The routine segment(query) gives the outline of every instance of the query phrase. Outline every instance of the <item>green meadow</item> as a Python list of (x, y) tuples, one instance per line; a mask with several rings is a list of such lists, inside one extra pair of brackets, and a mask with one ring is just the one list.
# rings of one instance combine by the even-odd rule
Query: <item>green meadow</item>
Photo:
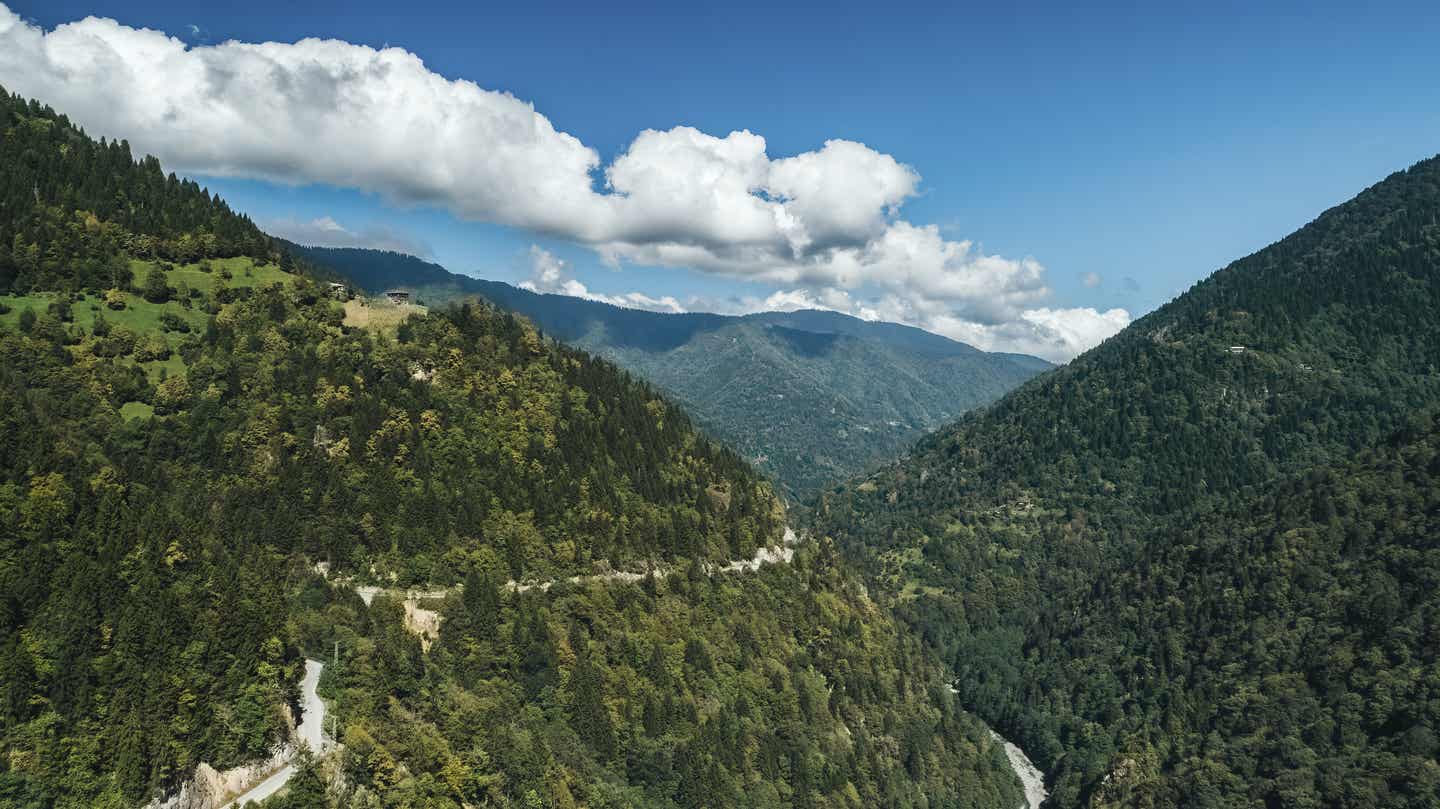
[[(167, 282), (174, 291), (171, 301), (153, 304), (134, 291), (123, 292), (124, 309), (112, 309), (107, 306), (103, 295), (85, 294), (70, 302), (72, 322), (66, 324), (67, 329), (78, 329), (87, 336), (93, 334), (96, 317), (103, 317), (111, 328), (121, 327), (142, 336), (158, 334), (163, 336), (173, 352), (167, 359), (140, 363), (152, 382), (186, 371), (186, 366), (177, 351), (187, 333), (165, 330), (160, 318), (167, 313), (173, 314), (190, 327), (190, 334), (204, 330), (209, 317), (202, 307), (216, 287), (246, 288), (293, 282), (297, 277), (272, 264), (257, 265), (251, 257), (234, 257), (173, 266), (165, 271)], [(0, 328), (16, 329), (22, 313), (28, 309), (42, 316), (63, 293), (41, 292), (24, 295), (0, 295)], [(157, 262), (131, 259), (135, 287), (142, 286)], [(121, 409), (126, 418), (148, 416), (152, 408), (139, 402), (131, 402)], [(121, 361), (134, 362), (134, 358), (126, 357)]]

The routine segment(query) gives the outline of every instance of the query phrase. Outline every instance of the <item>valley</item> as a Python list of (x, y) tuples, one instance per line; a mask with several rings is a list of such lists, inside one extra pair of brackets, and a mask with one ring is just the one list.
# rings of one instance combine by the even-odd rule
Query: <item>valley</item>
[[(1432, 44), (1403, 72), (1406, 36), (1430, 33), (1419, 12), (1366, 51), (1385, 14), (1326, 27), (1336, 9), (1242, 15), (1219, 9), (1086, 9), (1068, 27), (1105, 26), (1080, 43), (1045, 36), (1059, 10), (939, 9), (707, 10), (451, 9), (435, 14), (294, 13), (187, 8), (184, 26), (141, 2), (133, 22), (0, 3), (0, 82), (0, 149), (0, 809), (1440, 809), (1440, 160), (1408, 103), (1366, 104), (1440, 68)], [(956, 165), (930, 178), (884, 140)], [(708, 57), (703, 69), (654, 58), (672, 48)], [(428, 31), (430, 51), (389, 44)], [(441, 260), (516, 284), (453, 273)], [(770, 139), (744, 125), (763, 109)]]
[(893, 599), (896, 610), (954, 665), (962, 702), (1022, 744), (1047, 772), (1051, 806), (1433, 805), (1438, 780), (1429, 734), (1440, 719), (1433, 711), (1435, 549), (1429, 461), (1440, 394), (1440, 298), (1440, 158), (1395, 174), (1288, 237), (1221, 270), (1092, 352), (922, 441), (912, 454), (818, 502), (815, 534), (833, 536)]
[[(0, 266), (12, 319), (0, 326), (0, 528), (1, 797), (20, 806), (133, 806), (176, 795), (195, 771), (278, 770), (267, 805), (311, 807), (332, 799), (347, 806), (430, 805), (778, 805), (826, 801), (918, 807), (963, 794), (962, 806), (1018, 805), (1023, 796), (1002, 747), (945, 693), (945, 671), (877, 606), (827, 542), (786, 543), (786, 510), (772, 485), (733, 452), (702, 435), (676, 405), (609, 363), (546, 338), (524, 319), (485, 304), (421, 311), (382, 323), (348, 324), (343, 303), (328, 292), (332, 272), (291, 255), (203, 190), (132, 158), (124, 145), (91, 141), (49, 109), (6, 95), (0, 173), (5, 206), (4, 238), (48, 259)], [(291, 718), (319, 722), (312, 695), (322, 696), (337, 743), (323, 759), (284, 756)], [(446, 588), (447, 598), (415, 607), (326, 581), (362, 572), (400, 588)], [(666, 574), (637, 581), (588, 577), (602, 558), (617, 572), (659, 565)], [(34, 202), (64, 198), (90, 214)]]

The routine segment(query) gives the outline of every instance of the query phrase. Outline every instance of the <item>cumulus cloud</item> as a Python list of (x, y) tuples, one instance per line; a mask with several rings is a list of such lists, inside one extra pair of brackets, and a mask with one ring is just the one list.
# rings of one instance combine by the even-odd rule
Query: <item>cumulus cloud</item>
[(1014, 317), (986, 322), (959, 316), (942, 302), (893, 294), (872, 301), (838, 295), (815, 297), (795, 292), (777, 294), (751, 310), (807, 308), (830, 309), (866, 319), (899, 322), (917, 326), (988, 351), (1006, 351), (1032, 354), (1054, 362), (1065, 362), (1125, 328), (1132, 320), (1125, 309), (1113, 308), (1103, 312), (1089, 307), (1060, 308), (1040, 307), (1023, 309)]
[[(46, 30), (25, 22), (0, 3), (0, 80), (8, 89), (54, 104), (95, 134), (124, 138), (179, 171), (361, 189), (397, 204), (440, 206), (465, 219), (509, 225), (594, 248), (606, 262), (689, 268), (783, 288), (778, 305), (806, 296), (824, 306), (867, 312), (908, 310), (916, 326), (951, 321), (988, 335), (1037, 328), (1062, 331), (1043, 314), (1053, 311), (1043, 265), (1033, 259), (987, 255), (970, 242), (949, 240), (933, 225), (913, 225), (900, 217), (903, 204), (920, 192), (917, 170), (862, 143), (832, 138), (812, 152), (772, 158), (762, 135), (742, 130), (720, 137), (688, 127), (643, 131), (607, 166), (581, 139), (559, 129), (526, 100), (432, 72), (416, 54), (397, 48), (376, 49), (337, 40), (191, 45), (160, 32), (93, 17)], [(665, 300), (642, 296), (625, 305), (666, 306)], [(570, 276), (554, 283), (580, 285)]]
[(591, 292), (585, 284), (572, 277), (567, 263), (552, 253), (533, 244), (529, 250), (530, 278), (518, 284), (522, 288), (536, 293), (566, 295), (628, 308), (671, 313), (682, 313), (686, 310), (677, 299), (671, 296), (656, 298), (637, 292), (613, 295)]
[(351, 247), (393, 251), (428, 258), (433, 257), (433, 251), (426, 243), (409, 237), (382, 225), (368, 225), (357, 230), (349, 229), (328, 215), (305, 221), (287, 218), (263, 220), (259, 223), (266, 232), (303, 245), (330, 247)]

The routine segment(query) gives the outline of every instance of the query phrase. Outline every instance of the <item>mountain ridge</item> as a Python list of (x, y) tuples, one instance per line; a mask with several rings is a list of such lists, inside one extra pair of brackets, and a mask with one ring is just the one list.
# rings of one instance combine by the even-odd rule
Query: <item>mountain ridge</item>
[[(323, 698), (337, 745), (293, 758), (289, 780), (266, 806), (294, 807), (773, 806), (861, 805), (977, 809), (1019, 805), (1021, 791), (1000, 744), (946, 692), (942, 669), (877, 606), (824, 540), (784, 545), (785, 508), (769, 482), (651, 386), (604, 359), (543, 337), (528, 320), (484, 301), (387, 317), (330, 294), (328, 276), (210, 195), (118, 145), (97, 143), (48, 107), (0, 92), (0, 339), (0, 806), (76, 808), (158, 804), (194, 775), (264, 762), (295, 737), (295, 711)], [(402, 598), (355, 586), (377, 584), (436, 593)], [(607, 576), (607, 572), (659, 568), (655, 576)], [(552, 587), (506, 587), (507, 581), (553, 581)]]
[[(1285, 238), (1228, 265), (1078, 359), (918, 442), (910, 456), (823, 495), (815, 511), (816, 532), (834, 537), (911, 624), (956, 668), (962, 701), (1021, 744), (1049, 772), (1053, 806), (1435, 806), (1435, 683), (1414, 673), (1434, 664), (1434, 599), (1384, 599), (1385, 631), (1378, 631), (1346, 570), (1326, 571), (1316, 559), (1360, 569), (1379, 593), (1424, 593), (1440, 553), (1426, 526), (1427, 462), (1384, 485), (1384, 476), (1346, 466), (1353, 456), (1384, 449), (1416, 417), (1440, 408), (1440, 157), (1390, 175)], [(1351, 638), (1345, 652), (1328, 658), (1294, 649), (1297, 634), (1326, 649), (1331, 638)], [(1327, 595), (1319, 600), (1275, 597), (1294, 575)], [(1256, 546), (1253, 562), (1227, 548), (1226, 538), (1245, 534)], [(1315, 715), (1346, 716), (1343, 730), (1305, 724)], [(1396, 683), (1392, 702), (1375, 701), (1375, 677)], [(1428, 427), (1409, 457), (1432, 458)], [(1343, 713), (1358, 702), (1376, 711), (1361, 722)], [(1280, 530), (1264, 532), (1266, 510), (1284, 515)], [(1258, 728), (1235, 723), (1247, 710), (1267, 720)], [(1411, 568), (1395, 570), (1385, 554), (1403, 554)], [(1305, 493), (1315, 480), (1330, 494)], [(1356, 669), (1351, 653), (1370, 661)]]
[(1026, 379), (1053, 366), (1037, 357), (987, 352), (916, 327), (857, 318), (823, 309), (726, 315), (710, 313), (657, 313), (574, 297), (535, 292), (499, 282), (455, 274), (434, 263), (395, 252), (295, 246), (297, 253), (348, 277), (371, 294), (405, 287), (427, 302), (479, 296), (531, 318), (546, 334), (607, 358), (651, 381), (683, 404), (700, 425), (776, 477), (797, 500), (904, 450), (908, 443), (966, 410), (986, 403)]

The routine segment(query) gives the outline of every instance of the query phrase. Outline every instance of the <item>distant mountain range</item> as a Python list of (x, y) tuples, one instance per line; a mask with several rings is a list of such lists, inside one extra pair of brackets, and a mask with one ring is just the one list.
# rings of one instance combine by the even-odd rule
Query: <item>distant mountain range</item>
[(976, 407), (987, 404), (1052, 365), (1033, 356), (987, 352), (914, 327), (860, 319), (829, 311), (765, 312), (740, 317), (706, 313), (670, 314), (631, 309), (569, 296), (536, 293), (510, 285), (452, 273), (439, 265), (399, 253), (351, 248), (295, 247), (301, 254), (344, 275), (368, 293), (405, 288), (431, 304), (477, 295), (524, 315), (553, 337), (609, 359), (655, 384), (679, 401), (709, 431), (774, 476), (793, 496), (804, 497), (826, 485), (862, 471), (869, 463), (899, 454), (910, 441)]

